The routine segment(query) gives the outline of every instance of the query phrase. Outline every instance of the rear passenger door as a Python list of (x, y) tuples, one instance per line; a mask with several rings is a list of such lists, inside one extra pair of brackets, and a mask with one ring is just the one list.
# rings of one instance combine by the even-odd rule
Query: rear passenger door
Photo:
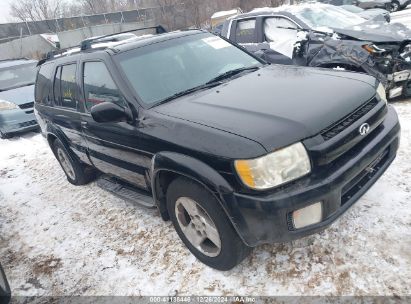
[(117, 177), (144, 190), (149, 190), (149, 180), (147, 174), (150, 167), (152, 155), (139, 149), (141, 140), (138, 128), (132, 123), (125, 122), (105, 123), (99, 123), (94, 120), (90, 113), (92, 107), (97, 104), (104, 102), (112, 102), (124, 108), (131, 108), (109, 71), (110, 69), (105, 62), (93, 59), (93, 61), (84, 61), (81, 66), (83, 82), (82, 89), (82, 93), (85, 107), (85, 112), (82, 116), (83, 122), (83, 131), (88, 147), (89, 155), (90, 159), (96, 168), (103, 172)]
[(52, 91), (53, 101), (49, 112), (50, 116), (49, 117), (55, 129), (54, 132), (59, 134), (59, 136), (82, 161), (89, 163), (86, 152), (86, 146), (82, 135), (81, 118), (80, 111), (82, 110), (78, 100), (78, 92), (77, 79), (78, 75), (76, 62), (58, 65), (55, 71)]

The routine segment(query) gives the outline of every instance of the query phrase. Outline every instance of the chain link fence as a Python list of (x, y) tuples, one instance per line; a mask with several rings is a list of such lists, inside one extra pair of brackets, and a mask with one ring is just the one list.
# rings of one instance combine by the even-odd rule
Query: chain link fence
[(49, 20), (30, 22), (25, 22), (5, 24), (0, 24), (0, 43), (4, 43), (18, 38), (47, 33), (54, 33), (67, 31), (82, 28), (106, 24), (122, 23), (143, 22), (153, 20), (159, 24), (163, 24), (170, 29), (180, 29), (187, 26), (188, 21), (184, 13), (184, 8), (179, 5), (149, 8), (96, 15), (73, 17)]

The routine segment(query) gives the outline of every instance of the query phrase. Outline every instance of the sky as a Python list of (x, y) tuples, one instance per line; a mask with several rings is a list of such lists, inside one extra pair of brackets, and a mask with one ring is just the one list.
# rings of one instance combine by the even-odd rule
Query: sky
[(9, 21), (10, 21), (10, 13), (9, 11), (10, 3), (14, 3), (12, 2), (17, 1), (19, 0), (0, 0), (0, 23), (5, 23)]

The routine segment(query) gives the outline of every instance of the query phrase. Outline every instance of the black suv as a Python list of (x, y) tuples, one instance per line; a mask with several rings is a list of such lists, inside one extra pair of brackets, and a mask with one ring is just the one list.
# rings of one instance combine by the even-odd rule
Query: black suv
[(123, 42), (86, 41), (78, 53), (69, 52), (41, 62), (35, 90), (35, 111), (43, 133), (71, 183), (77, 185), (86, 184), (99, 172), (99, 185), (120, 196), (159, 210), (163, 219), (172, 221), (179, 236), (192, 253), (204, 263), (216, 269), (227, 270), (241, 262), (255, 246), (265, 243), (290, 241), (322, 230), (332, 223), (360, 198), (383, 173), (395, 158), (399, 143), (400, 126), (396, 112), (386, 101), (384, 88), (371, 76), (342, 71), (266, 64), (241, 48), (221, 38), (199, 29), (141, 37)]

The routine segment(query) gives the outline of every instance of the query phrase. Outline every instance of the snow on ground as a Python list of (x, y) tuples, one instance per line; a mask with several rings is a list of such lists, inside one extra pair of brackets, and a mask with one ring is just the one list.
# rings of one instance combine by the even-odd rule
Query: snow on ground
[(78, 187), (70, 185), (41, 135), (30, 135), (0, 142), (0, 260), (8, 275), (14, 295), (217, 295), (411, 295), (411, 267), (411, 101), (402, 101), (394, 104), (401, 118), (403, 129), (401, 147), (397, 160), (378, 183), (346, 214), (324, 232), (291, 243), (260, 246), (239, 266), (228, 272), (215, 271), (198, 262), (180, 242), (170, 223), (164, 223), (158, 216), (157, 212), (130, 205), (93, 185)]
[(390, 14), (391, 16), (391, 21), (392, 23), (396, 23), (396, 22), (404, 24), (406, 26), (411, 29), (411, 6), (408, 6), (406, 9), (396, 12)]

